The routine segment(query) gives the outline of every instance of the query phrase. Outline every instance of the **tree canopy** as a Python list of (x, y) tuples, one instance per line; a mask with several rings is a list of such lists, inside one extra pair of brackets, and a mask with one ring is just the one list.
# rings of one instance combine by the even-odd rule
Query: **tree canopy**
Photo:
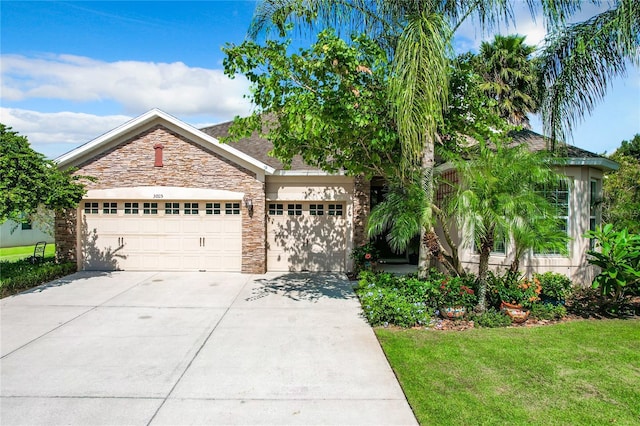
[(636, 134), (630, 141), (622, 141), (621, 146), (609, 157), (620, 165), (620, 169), (606, 174), (603, 184), (603, 222), (612, 224), (616, 230), (627, 229), (630, 233), (640, 234), (640, 134)]
[(44, 155), (38, 153), (32, 149), (26, 137), (20, 135), (0, 122), (0, 168), (2, 172), (0, 176), (0, 222), (10, 219), (19, 222), (23, 222), (38, 211), (39, 205), (55, 211), (70, 208), (75, 208), (86, 192), (80, 180), (84, 177), (78, 176), (73, 176), (71, 170), (61, 171), (53, 161), (45, 159)]
[(398, 158), (399, 146), (395, 125), (390, 116), (387, 90), (389, 66), (385, 52), (373, 41), (362, 35), (352, 37), (349, 43), (329, 29), (319, 34), (316, 42), (309, 48), (299, 49), (297, 53), (288, 53), (289, 41), (268, 41), (263, 45), (248, 40), (237, 46), (228, 45), (223, 49), (227, 55), (224, 62), (225, 72), (232, 77), (237, 73), (243, 73), (252, 84), (251, 98), (257, 109), (251, 116), (236, 119), (230, 130), (231, 138), (247, 136), (254, 132), (260, 132), (275, 145), (272, 154), (287, 166), (295, 155), (301, 155), (307, 164), (332, 172), (343, 170), (352, 175), (359, 174), (389, 176), (391, 168)]

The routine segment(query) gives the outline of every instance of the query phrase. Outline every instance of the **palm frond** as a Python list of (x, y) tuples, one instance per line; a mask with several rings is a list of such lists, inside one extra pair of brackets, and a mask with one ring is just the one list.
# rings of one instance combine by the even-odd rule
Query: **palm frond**
[(541, 59), (541, 66), (547, 91), (542, 107), (545, 132), (551, 136), (551, 140), (565, 141), (577, 123), (590, 113), (604, 97), (613, 78), (626, 75), (627, 67), (631, 64), (639, 65), (640, 61), (640, 3), (636, 0), (618, 0), (614, 8), (604, 12), (584, 22), (558, 29), (547, 37)]

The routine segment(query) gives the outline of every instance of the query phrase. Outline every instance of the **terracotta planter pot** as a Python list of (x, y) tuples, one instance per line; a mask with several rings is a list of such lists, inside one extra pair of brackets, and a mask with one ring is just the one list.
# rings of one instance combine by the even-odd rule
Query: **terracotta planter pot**
[(502, 301), (500, 307), (501, 311), (507, 314), (511, 318), (512, 322), (517, 323), (521, 323), (525, 322), (528, 318), (530, 311), (525, 309), (520, 305), (513, 304)]
[(443, 318), (450, 319), (458, 319), (463, 318), (466, 312), (466, 307), (462, 306), (456, 306), (454, 307), (441, 307), (440, 312), (443, 317)]

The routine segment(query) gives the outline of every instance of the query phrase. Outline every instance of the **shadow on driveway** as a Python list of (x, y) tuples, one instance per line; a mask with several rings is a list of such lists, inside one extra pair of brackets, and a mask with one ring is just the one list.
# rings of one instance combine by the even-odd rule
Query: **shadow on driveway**
[(346, 300), (356, 298), (353, 289), (353, 284), (342, 275), (338, 274), (308, 272), (295, 272), (291, 273), (283, 273), (282, 275), (269, 278), (263, 278), (254, 280), (256, 284), (251, 295), (245, 301), (257, 300), (270, 295), (281, 295), (296, 301), (305, 301), (316, 302), (322, 299), (337, 299)]

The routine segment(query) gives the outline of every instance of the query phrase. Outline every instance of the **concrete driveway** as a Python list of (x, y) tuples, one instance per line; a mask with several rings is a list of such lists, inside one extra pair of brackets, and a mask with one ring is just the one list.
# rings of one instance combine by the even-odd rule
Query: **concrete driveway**
[(417, 423), (373, 333), (360, 315), (360, 309), (349, 282), (339, 275), (303, 273), (251, 275), (211, 273), (134, 272), (76, 273), (31, 291), (1, 300), (0, 424), (30, 424), (126, 425), (237, 424), (413, 424)]

